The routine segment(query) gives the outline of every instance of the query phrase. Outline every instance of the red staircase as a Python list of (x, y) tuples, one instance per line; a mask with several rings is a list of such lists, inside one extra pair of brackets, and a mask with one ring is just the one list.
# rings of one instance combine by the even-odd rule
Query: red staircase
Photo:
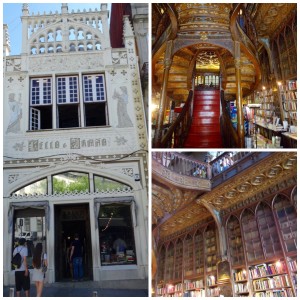
[(193, 118), (189, 133), (185, 142), (184, 147), (187, 148), (223, 148), (220, 127), (220, 90), (205, 90), (203, 91), (194, 91), (194, 97)]

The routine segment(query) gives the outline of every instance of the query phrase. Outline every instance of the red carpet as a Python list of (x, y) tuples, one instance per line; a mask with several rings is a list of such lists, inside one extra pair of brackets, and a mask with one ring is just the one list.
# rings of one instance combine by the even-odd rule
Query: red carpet
[(193, 118), (191, 127), (188, 135), (184, 145), (185, 148), (223, 148), (222, 139), (220, 129), (220, 90), (207, 90), (205, 91), (195, 91), (194, 97)]

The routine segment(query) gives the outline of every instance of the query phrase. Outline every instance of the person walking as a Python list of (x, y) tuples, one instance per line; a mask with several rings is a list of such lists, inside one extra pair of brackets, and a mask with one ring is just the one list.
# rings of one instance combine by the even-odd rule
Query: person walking
[(70, 260), (72, 262), (73, 266), (73, 281), (83, 280), (83, 245), (81, 241), (79, 240), (79, 236), (76, 232), (74, 236), (75, 240), (72, 243), (71, 249)]
[(36, 247), (34, 251), (33, 260), (32, 262), (34, 267), (33, 272), (32, 281), (35, 282), (36, 288), (37, 297), (41, 297), (42, 295), (43, 288), (44, 282), (44, 277), (43, 266), (47, 266), (48, 264), (47, 259), (47, 255), (46, 253), (42, 253), (43, 249), (42, 243), (37, 243)]
[(30, 273), (29, 273), (27, 261), (28, 251), (26, 244), (26, 239), (24, 238), (20, 238), (19, 241), (19, 246), (16, 247), (13, 252), (13, 257), (18, 253), (20, 254), (22, 259), (20, 267), (15, 269), (15, 280), (16, 292), (16, 296), (19, 297), (21, 296), (21, 290), (23, 289), (26, 297), (29, 297), (30, 291)]

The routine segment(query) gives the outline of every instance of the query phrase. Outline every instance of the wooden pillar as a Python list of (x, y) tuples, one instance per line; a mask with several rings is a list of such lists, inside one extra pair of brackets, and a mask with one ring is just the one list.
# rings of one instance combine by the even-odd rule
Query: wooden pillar
[(160, 101), (158, 115), (158, 119), (154, 137), (154, 141), (153, 144), (154, 148), (159, 148), (161, 144), (162, 135), (163, 129), (163, 125), (164, 117), (167, 105), (167, 87), (169, 75), (170, 68), (172, 63), (172, 57), (173, 45), (173, 40), (166, 42), (166, 48), (164, 62), (164, 66), (163, 81), (160, 96)]
[(236, 96), (237, 116), (237, 126), (239, 145), (237, 145), (241, 148), (245, 148), (245, 137), (244, 124), (243, 107), (242, 100), (243, 94), (242, 96), (241, 75), (241, 61), (240, 48), (240, 44), (239, 42), (235, 42), (235, 60), (236, 84)]

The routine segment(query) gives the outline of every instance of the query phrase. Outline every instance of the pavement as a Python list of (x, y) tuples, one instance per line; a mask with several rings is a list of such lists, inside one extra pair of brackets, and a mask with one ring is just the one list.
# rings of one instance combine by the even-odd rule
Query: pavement
[[(115, 288), (111, 289), (98, 287), (91, 282), (84, 282), (80, 283), (74, 282), (69, 282), (67, 283), (61, 283), (45, 284), (42, 295), (44, 297), (97, 297), (148, 297), (148, 290), (144, 289), (119, 289)], [(9, 297), (10, 289), (15, 287), (13, 286), (3, 286), (3, 297)], [(36, 296), (36, 290), (35, 285), (31, 285), (30, 294), (31, 298), (32, 297)], [(21, 292), (21, 296), (25, 296), (24, 292)]]

